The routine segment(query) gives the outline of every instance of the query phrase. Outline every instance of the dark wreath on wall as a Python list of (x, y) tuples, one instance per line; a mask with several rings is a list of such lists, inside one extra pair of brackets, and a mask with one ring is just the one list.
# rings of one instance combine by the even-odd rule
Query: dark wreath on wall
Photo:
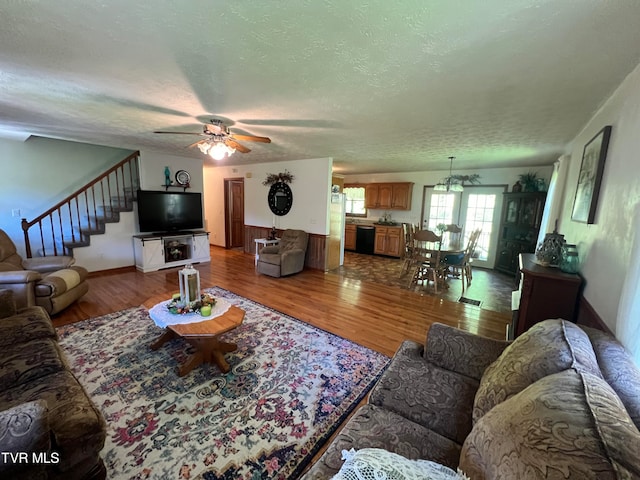
[(595, 135), (584, 147), (582, 162), (578, 179), (572, 214), (572, 220), (579, 222), (590, 224), (594, 223), (598, 199), (604, 168), (611, 131), (612, 126), (605, 126), (602, 130)]

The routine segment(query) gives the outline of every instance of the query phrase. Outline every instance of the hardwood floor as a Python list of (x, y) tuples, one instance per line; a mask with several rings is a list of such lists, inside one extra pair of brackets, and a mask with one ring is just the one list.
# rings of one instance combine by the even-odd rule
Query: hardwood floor
[[(400, 287), (349, 278), (337, 272), (326, 273), (318, 270), (306, 270), (292, 277), (274, 278), (258, 274), (254, 269), (254, 256), (240, 251), (211, 247), (211, 263), (194, 266), (199, 270), (202, 288), (218, 286), (302, 320), (387, 355), (392, 355), (405, 338), (422, 342), (430, 325), (435, 322), (441, 322), (492, 338), (503, 339), (511, 315), (428, 295), (420, 295)], [(55, 327), (139, 305), (150, 307), (178, 290), (178, 268), (143, 274), (131, 268), (92, 274), (89, 280), (90, 290), (82, 299), (53, 318)]]

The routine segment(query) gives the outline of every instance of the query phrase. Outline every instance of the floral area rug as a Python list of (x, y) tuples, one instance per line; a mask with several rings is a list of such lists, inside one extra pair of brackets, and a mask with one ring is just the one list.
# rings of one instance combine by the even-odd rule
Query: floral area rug
[(74, 372), (104, 415), (108, 426), (106, 443), (102, 453), (109, 479), (296, 479), (323, 444), (371, 388), (388, 363), (388, 357), (217, 287), (206, 291), (223, 298), (247, 312), (243, 324), (222, 336), (223, 340), (237, 343), (238, 350), (224, 355), (232, 369), (223, 375), (217, 366), (207, 364), (197, 367), (183, 378), (178, 376), (177, 369), (193, 350), (183, 339), (175, 339), (153, 352), (149, 346), (162, 333), (142, 306), (58, 328), (61, 343)]

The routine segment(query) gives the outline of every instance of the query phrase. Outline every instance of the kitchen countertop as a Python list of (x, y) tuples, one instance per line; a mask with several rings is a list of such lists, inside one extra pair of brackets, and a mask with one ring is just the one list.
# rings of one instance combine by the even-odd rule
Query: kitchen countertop
[(347, 219), (345, 223), (348, 225), (373, 226), (382, 226), (397, 227), (401, 227), (403, 223), (397, 222), (387, 223), (370, 220), (351, 220), (351, 221)]

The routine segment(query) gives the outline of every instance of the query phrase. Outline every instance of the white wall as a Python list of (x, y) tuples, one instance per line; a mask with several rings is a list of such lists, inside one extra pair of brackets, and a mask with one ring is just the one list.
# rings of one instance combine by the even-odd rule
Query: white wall
[[(186, 191), (203, 193), (203, 160), (199, 158), (180, 157), (142, 150), (140, 151), (140, 177), (141, 189), (146, 190), (165, 190), (165, 177), (164, 170), (167, 165), (171, 173), (171, 180), (175, 182), (175, 173), (179, 170), (186, 170), (191, 176), (190, 188)], [(177, 191), (174, 187), (172, 190)]]
[[(626, 278), (634, 278), (634, 272), (628, 271), (634, 255), (640, 254), (633, 249), (634, 241), (640, 233), (639, 217), (636, 213), (640, 207), (640, 162), (638, 158), (640, 147), (640, 65), (625, 80), (612, 96), (572, 141), (571, 156), (563, 204), (563, 212), (559, 228), (569, 242), (577, 244), (581, 260), (581, 272), (586, 282), (584, 296), (611, 329), (616, 333), (620, 297)], [(589, 225), (572, 221), (571, 214), (584, 145), (606, 125), (613, 125), (599, 198), (598, 207), (594, 224)], [(637, 326), (640, 319), (636, 317), (633, 321)]]
[[(205, 164), (204, 173), (205, 195), (205, 216), (208, 229), (211, 233), (210, 242), (215, 245), (224, 246), (225, 240), (224, 195), (224, 179), (233, 178), (244, 178), (245, 214), (245, 225), (271, 227), (275, 221), (275, 226), (280, 229), (301, 229), (313, 234), (328, 235), (329, 231), (328, 214), (329, 196), (331, 181), (332, 158), (315, 159), (277, 162), (229, 167), (221, 167)], [(268, 207), (267, 198), (269, 187), (262, 184), (268, 173), (280, 173), (287, 170), (296, 177), (290, 185), (293, 195), (293, 206), (286, 216), (274, 216)]]
[[(359, 175), (345, 175), (344, 183), (400, 182), (414, 182), (412, 197), (411, 210), (390, 210), (392, 219), (398, 222), (419, 223), (421, 219), (424, 186), (429, 185), (433, 186), (449, 175), (449, 170), (437, 171), (405, 172), (392, 173)], [(508, 185), (511, 192), (511, 187), (518, 179), (519, 174), (531, 172), (536, 172), (540, 178), (544, 178), (548, 186), (553, 168), (552, 166), (537, 167), (463, 170), (454, 170), (454, 174), (463, 175), (479, 174), (481, 185)], [(386, 211), (371, 209), (367, 213), (367, 219), (376, 220)]]
[[(139, 233), (137, 209), (132, 212), (121, 213), (120, 223), (106, 224), (106, 234), (91, 236), (91, 246), (74, 249), (74, 256), (78, 265), (82, 265), (90, 271), (98, 271), (135, 265), (133, 242), (132, 236)], [(175, 183), (175, 173), (179, 170), (185, 170), (190, 173), (191, 180), (189, 192), (203, 192), (203, 183), (202, 160), (192, 158), (178, 157), (151, 152), (140, 151), (140, 187), (145, 190), (164, 190), (165, 174), (164, 175), (165, 166), (169, 167), (172, 179)], [(134, 208), (138, 206), (135, 202)]]
[[(31, 220), (88, 182), (100, 173), (131, 154), (129, 150), (36, 137), (31, 137), (25, 141), (0, 139), (0, 166), (2, 170), (0, 177), (0, 226), (13, 240), (22, 256), (24, 254), (24, 237), (21, 227), (21, 218)], [(20, 215), (13, 218), (11, 210), (20, 210)]]

